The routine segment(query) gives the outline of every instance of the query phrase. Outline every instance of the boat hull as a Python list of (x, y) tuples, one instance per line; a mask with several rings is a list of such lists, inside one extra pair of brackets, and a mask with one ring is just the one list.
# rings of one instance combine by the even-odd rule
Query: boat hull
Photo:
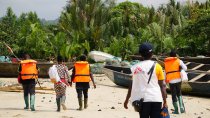
[[(19, 63), (0, 63), (0, 77), (17, 77), (18, 75), (18, 71)], [(42, 78), (46, 78), (50, 77), (48, 75), (48, 70), (53, 64), (54, 63), (40, 62), (42, 63), (38, 63), (37, 65), (39, 69), (39, 77)], [(68, 67), (69, 68), (73, 67), (73, 63), (66, 63), (66, 64)]]
[(116, 71), (112, 71), (111, 69), (103, 68), (103, 71), (108, 78), (117, 85), (124, 87), (129, 87), (129, 86), (132, 82), (131, 78), (132, 76), (128, 74), (124, 74)]
[[(201, 63), (206, 64), (210, 64), (210, 57), (180, 57), (181, 60), (190, 62)], [(143, 58), (139, 55), (130, 55), (131, 59), (134, 60), (143, 60)], [(163, 57), (158, 57), (159, 59), (163, 61), (166, 57), (162, 56)], [(156, 59), (154, 58), (153, 58), (154, 60)]]
[(107, 59), (111, 59), (115, 57), (114, 56), (104, 52), (98, 51), (91, 51), (88, 55), (90, 58), (97, 62), (103, 62), (107, 60)]
[[(200, 73), (193, 73), (189, 72), (188, 74), (189, 82), (186, 82), (182, 83), (182, 87), (181, 88), (183, 94), (194, 95), (199, 96), (203, 96), (210, 97), (210, 75), (206, 74), (202, 76), (201, 75)], [(132, 83), (131, 73), (129, 69), (131, 68), (125, 68), (113, 66), (105, 66), (103, 69), (104, 74), (112, 81), (116, 84), (120, 86), (127, 87)], [(171, 92), (170, 91), (169, 86), (167, 86), (167, 91)]]

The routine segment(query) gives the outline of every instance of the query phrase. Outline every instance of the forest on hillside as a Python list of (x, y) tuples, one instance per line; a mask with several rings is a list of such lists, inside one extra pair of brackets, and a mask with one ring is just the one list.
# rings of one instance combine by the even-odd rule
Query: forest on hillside
[(59, 56), (60, 55), (68, 61), (81, 54), (88, 54), (88, 52), (95, 50), (102, 51), (121, 57), (124, 59), (128, 59), (130, 54), (131, 55), (138, 53), (138, 46), (143, 42), (149, 42), (153, 44), (154, 48), (154, 53), (158, 55), (165, 55), (172, 49), (177, 50), (180, 56), (194, 56), (201, 55), (210, 56), (210, 0), (203, 3), (195, 2), (188, 2), (182, 5), (174, 0), (171, 0), (167, 5), (163, 5), (156, 9), (153, 7), (145, 7), (140, 4), (127, 1), (117, 4), (112, 0), (70, 0), (61, 13), (57, 23), (43, 23), (35, 12), (23, 13), (18, 17), (16, 16), (11, 8), (7, 9), (6, 15), (0, 18), (0, 55), (11, 55), (5, 47), (4, 43), (8, 44), (13, 50), (16, 55), (20, 56), (24, 53), (29, 53), (33, 58), (40, 59), (47, 59)]

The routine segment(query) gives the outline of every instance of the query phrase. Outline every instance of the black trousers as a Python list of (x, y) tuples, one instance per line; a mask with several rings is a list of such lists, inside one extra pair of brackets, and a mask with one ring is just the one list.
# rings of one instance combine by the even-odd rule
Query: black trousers
[(78, 88), (80, 89), (76, 89), (78, 97), (78, 98), (82, 98), (82, 92), (84, 96), (84, 98), (88, 98), (88, 88), (83, 89), (85, 88), (81, 89), (83, 88)]
[(162, 102), (143, 102), (142, 110), (141, 110), (139, 114), (140, 116), (140, 118), (160, 118), (160, 114), (162, 105)]
[(24, 97), (28, 96), (28, 94), (33, 95), (35, 95), (35, 85), (37, 84), (33, 83), (28, 83), (26, 84), (22, 84), (24, 92)]
[(172, 83), (169, 84), (172, 97), (172, 101), (175, 102), (177, 102), (177, 97), (181, 96), (181, 82), (177, 82), (179, 83), (175, 83), (171, 84)]

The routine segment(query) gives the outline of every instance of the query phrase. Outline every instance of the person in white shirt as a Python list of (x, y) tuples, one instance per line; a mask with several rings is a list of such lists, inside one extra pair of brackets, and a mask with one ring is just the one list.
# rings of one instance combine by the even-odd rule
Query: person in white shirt
[[(166, 99), (167, 95), (166, 90), (164, 86), (164, 76), (162, 68), (159, 64), (151, 60), (151, 58), (153, 53), (152, 49), (153, 49), (151, 44), (149, 43), (142, 43), (139, 48), (139, 52), (143, 58), (144, 60), (138, 63), (131, 67), (132, 75), (132, 84), (129, 88), (128, 93), (126, 97), (126, 99), (124, 103), (124, 106), (127, 110), (127, 106), (129, 99), (129, 97), (132, 104), (135, 100), (139, 100), (142, 98), (144, 99), (142, 109), (139, 113), (140, 117), (141, 118), (158, 118), (160, 117), (160, 113), (162, 106), (162, 101), (164, 107), (167, 107), (167, 103)], [(149, 75), (148, 73), (151, 69), (153, 65), (154, 63), (154, 70), (150, 73), (152, 73), (150, 81), (149, 80)]]

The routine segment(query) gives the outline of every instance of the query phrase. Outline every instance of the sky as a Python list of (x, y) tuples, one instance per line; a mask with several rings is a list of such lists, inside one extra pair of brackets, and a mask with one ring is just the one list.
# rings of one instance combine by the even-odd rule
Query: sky
[[(6, 9), (9, 7), (11, 7), (14, 13), (18, 16), (20, 16), (21, 13), (26, 13), (30, 11), (33, 11), (37, 13), (38, 17), (42, 19), (43, 18), (47, 20), (53, 20), (57, 19), (60, 15), (61, 12), (67, 3), (68, 0), (0, 0), (0, 17), (4, 16), (6, 13)], [(145, 6), (149, 6), (153, 5), (156, 9), (160, 4), (165, 4), (169, 2), (169, 0), (127, 0), (129, 1), (134, 2), (138, 2), (144, 5)], [(126, 0), (117, 0), (118, 4), (120, 2), (126, 1)], [(175, 1), (179, 1), (182, 3), (187, 0), (177, 0)], [(198, 0), (197, 1), (202, 2), (207, 1), (205, 0)], [(195, 0), (192, 1), (196, 1), (196, 0)]]

